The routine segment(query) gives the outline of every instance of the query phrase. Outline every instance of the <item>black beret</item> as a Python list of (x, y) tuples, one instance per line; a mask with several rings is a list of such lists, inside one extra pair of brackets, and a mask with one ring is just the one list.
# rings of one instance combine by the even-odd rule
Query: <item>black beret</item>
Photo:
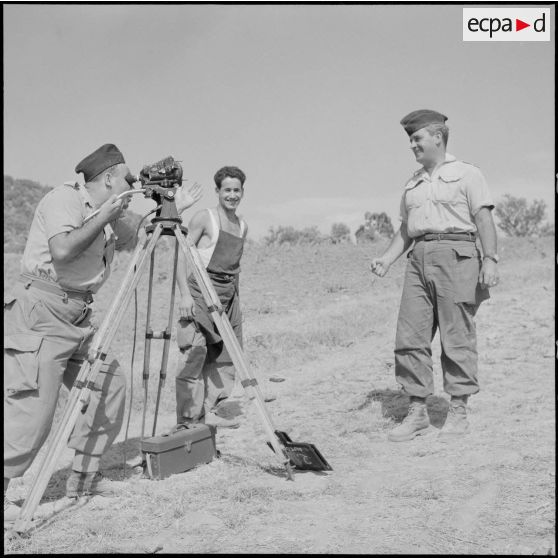
[(104, 144), (77, 164), (74, 171), (77, 173), (83, 172), (85, 181), (88, 182), (110, 167), (117, 164), (125, 163), (124, 157), (118, 148), (112, 144)]
[(412, 112), (405, 116), (400, 122), (409, 136), (410, 136), (418, 130), (431, 124), (438, 123), (444, 124), (447, 119), (445, 115), (435, 111), (426, 109), (421, 109)]

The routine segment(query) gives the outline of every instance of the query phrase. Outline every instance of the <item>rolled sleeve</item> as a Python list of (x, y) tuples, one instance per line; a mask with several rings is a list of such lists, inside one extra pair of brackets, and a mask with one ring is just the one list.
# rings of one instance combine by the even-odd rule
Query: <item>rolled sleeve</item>
[(466, 178), (465, 190), (471, 214), (471, 215), (475, 216), (482, 207), (486, 207), (492, 210), (495, 207), (485, 179), (482, 173), (478, 168), (471, 166)]
[(66, 189), (54, 189), (43, 198), (40, 208), (40, 216), (44, 224), (44, 230), (48, 240), (57, 235), (64, 232), (69, 232), (79, 227), (83, 224), (84, 216), (84, 211), (83, 202), (78, 192)]
[(405, 189), (401, 198), (400, 205), (400, 219), (402, 223), (407, 223), (408, 217), (408, 216), (405, 199), (406, 191)]

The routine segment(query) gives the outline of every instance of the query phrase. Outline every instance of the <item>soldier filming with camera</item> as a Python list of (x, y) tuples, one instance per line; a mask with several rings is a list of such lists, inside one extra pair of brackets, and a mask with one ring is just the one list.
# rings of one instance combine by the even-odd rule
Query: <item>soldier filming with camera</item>
[[(7, 499), (6, 494), (10, 479), (23, 476), (44, 443), (50, 432), (61, 385), (71, 388), (82, 364), (87, 358), (95, 330), (91, 322), (93, 297), (108, 278), (114, 250), (135, 242), (134, 230), (125, 216), (135, 178), (131, 174), (119, 149), (114, 144), (105, 144), (83, 159), (75, 168), (76, 173), (83, 173), (85, 184), (67, 183), (46, 194), (35, 211), (22, 260), (20, 278), (4, 302), (4, 519), (9, 524), (17, 519), (21, 509)], [(93, 386), (88, 404), (75, 423), (68, 445), (75, 450), (71, 473), (67, 480), (66, 495), (72, 497), (93, 494), (111, 494), (118, 490), (117, 483), (103, 479), (99, 472), (100, 458), (116, 438), (122, 424), (125, 402), (125, 381), (119, 371), (118, 362), (103, 363)], [(185, 191), (181, 186), (177, 193), (180, 213), (200, 199), (201, 191), (196, 185)]]

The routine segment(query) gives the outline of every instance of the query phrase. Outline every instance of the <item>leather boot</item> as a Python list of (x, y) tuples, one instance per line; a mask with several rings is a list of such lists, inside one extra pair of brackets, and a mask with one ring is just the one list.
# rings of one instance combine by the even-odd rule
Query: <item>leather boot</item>
[(407, 441), (411, 440), (417, 436), (425, 434), (428, 430), (430, 426), (430, 422), (427, 412), (426, 402), (423, 398), (422, 400), (411, 400), (409, 407), (408, 413), (402, 423), (390, 431), (388, 436), (388, 440), (395, 442)]
[(438, 439), (442, 441), (447, 441), (458, 438), (466, 434), (469, 430), (470, 426), (467, 417), (467, 397), (457, 398), (452, 397), (450, 403), (447, 416), (446, 421), (438, 435)]

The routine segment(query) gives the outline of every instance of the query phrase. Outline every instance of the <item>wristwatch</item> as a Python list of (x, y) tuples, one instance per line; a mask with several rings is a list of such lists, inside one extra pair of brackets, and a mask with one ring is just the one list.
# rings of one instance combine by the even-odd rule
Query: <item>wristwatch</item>
[(487, 258), (491, 260), (495, 263), (497, 263), (499, 262), (499, 258), (497, 254), (491, 255), (489, 255), (485, 254), (482, 259)]

